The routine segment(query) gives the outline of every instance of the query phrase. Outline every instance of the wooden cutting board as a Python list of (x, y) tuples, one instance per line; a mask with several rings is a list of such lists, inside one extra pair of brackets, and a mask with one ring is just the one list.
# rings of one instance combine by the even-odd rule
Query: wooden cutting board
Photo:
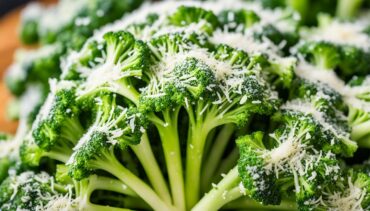
[[(17, 126), (17, 122), (9, 120), (7, 117), (6, 112), (8, 102), (12, 99), (12, 97), (9, 92), (6, 88), (4, 81), (4, 74), (7, 68), (12, 62), (14, 53), (17, 48), (21, 47), (17, 32), (19, 24), (20, 18), (20, 12), (23, 7), (20, 7), (10, 12), (4, 16), (0, 20), (0, 131), (11, 133), (15, 133)], [(56, 0), (43, 0), (42, 3), (47, 4), (54, 3)]]

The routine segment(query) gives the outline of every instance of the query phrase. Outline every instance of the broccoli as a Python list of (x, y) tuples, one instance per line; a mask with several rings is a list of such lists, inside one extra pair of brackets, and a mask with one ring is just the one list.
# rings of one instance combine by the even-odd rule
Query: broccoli
[(32, 134), (35, 141), (39, 147), (48, 151), (55, 147), (60, 149), (60, 151), (71, 150), (76, 143), (83, 134), (84, 130), (79, 119), (79, 114), (80, 110), (75, 99), (75, 95), (74, 84), (66, 81), (62, 81), (58, 83), (55, 81), (50, 81), (52, 84), (51, 91), (35, 120), (32, 127)]
[(174, 13), (168, 16), (168, 21), (170, 25), (179, 26), (183, 27), (192, 24), (201, 24), (200, 29), (205, 32), (209, 34), (211, 34), (219, 25), (218, 19), (217, 17), (213, 12), (205, 10), (201, 8), (197, 7), (191, 7), (181, 6), (177, 8), (177, 9)]
[(5, 180), (1, 183), (0, 188), (1, 192), (0, 197), (1, 210), (14, 210), (18, 209), (37, 210), (42, 209), (44, 204), (46, 204), (50, 201), (61, 195), (65, 194), (68, 190), (64, 187), (58, 184), (55, 184), (53, 178), (45, 172), (42, 172), (37, 174), (31, 171), (27, 171), (17, 175), (12, 174)]
[[(71, 187), (70, 193), (67, 194), (49, 202), (46, 206), (49, 209), (66, 209), (89, 210), (127, 210), (117, 207), (104, 206), (95, 204), (91, 201), (92, 195), (95, 191), (102, 190), (116, 193), (123, 194), (127, 197), (137, 197), (136, 193), (132, 191), (129, 187), (120, 181), (119, 180), (104, 176), (92, 175), (80, 181), (73, 180), (72, 178), (68, 176), (68, 167), (64, 165), (58, 165), (55, 178), (58, 183), (64, 185)], [(125, 203), (129, 202), (130, 198)]]
[(8, 88), (14, 95), (19, 96), (23, 94), (28, 87), (38, 83), (45, 87), (46, 90), (48, 90), (48, 79), (56, 77), (60, 74), (61, 71), (59, 67), (60, 63), (60, 57), (64, 52), (64, 48), (60, 45), (57, 44), (45, 46), (39, 49), (33, 50), (18, 50), (15, 55), (15, 63), (10, 66), (6, 74), (5, 82)]
[[(98, 45), (104, 46), (104, 50), (101, 54), (102, 58), (97, 56), (92, 49), (82, 51), (82, 53), (78, 67), (72, 68), (72, 70), (80, 71), (79, 74), (84, 82), (79, 85), (76, 93), (79, 99), (85, 98), (89, 98), (89, 96), (94, 96), (95, 93), (104, 90), (111, 91), (121, 95), (132, 101), (134, 103), (138, 103), (138, 98), (139, 94), (134, 86), (132, 78), (137, 77), (141, 77), (147, 66), (147, 47), (143, 42), (134, 40), (136, 39), (129, 33), (121, 31), (119, 32), (109, 32), (104, 35), (104, 41), (106, 42)], [(90, 57), (94, 58), (95, 61), (100, 61), (94, 65), (91, 62), (83, 62)], [(107, 73), (113, 70), (115, 73)], [(88, 65), (93, 65), (92, 68)]]
[(40, 15), (42, 11), (42, 6), (37, 3), (33, 3), (29, 5), (22, 11), (19, 35), (20, 40), (25, 44), (33, 44), (38, 42), (39, 40), (39, 36), (38, 32), (39, 28)]
[[(115, 99), (114, 95), (107, 95), (103, 93), (97, 99), (98, 108), (96, 108), (95, 121), (81, 138), (73, 149), (73, 153), (66, 163), (69, 168), (69, 173), (74, 179), (81, 180), (87, 177), (93, 172), (99, 170), (103, 170), (115, 176), (124, 182), (149, 204), (155, 209), (161, 209), (168, 210), (172, 208), (167, 203), (163, 202), (155, 192), (145, 183), (140, 180), (130, 171), (120, 163), (115, 154), (115, 149), (124, 148), (130, 145), (135, 145), (140, 142), (142, 132), (139, 120), (140, 114), (115, 104)], [(158, 190), (162, 193), (166, 194), (165, 190)], [(154, 178), (157, 181), (162, 178)], [(140, 149), (138, 153), (143, 153)]]
[[(369, 93), (369, 77), (365, 77), (367, 78), (357, 79), (355, 84), (346, 86), (346, 96), (348, 103), (349, 101), (349, 106), (348, 123), (351, 128), (351, 136), (353, 140), (357, 141), (360, 147), (369, 147), (370, 140), (369, 139), (369, 131), (368, 126), (370, 118), (370, 114), (368, 109)], [(356, 81), (351, 81), (354, 83)]]
[[(167, 210), (171, 211), (231, 209), (236, 210), (368, 210), (370, 206), (368, 193), (369, 179), (368, 152), (370, 144), (369, 121), (369, 36), (366, 31), (370, 24), (365, 15), (359, 16), (357, 10), (366, 10), (361, 1), (340, 0), (336, 2), (322, 1), (236, 1), (162, 2), (150, 3), (129, 15), (125, 14), (138, 6), (143, 1), (87, 0), (78, 1), (64, 0), (52, 7), (32, 7), (22, 18), (21, 35), (24, 43), (37, 43), (41, 46), (38, 50), (20, 52), (6, 77), (7, 84), (16, 97), (11, 111), (21, 122), (15, 136), (0, 135), (0, 210), (7, 210)], [(123, 15), (122, 20), (111, 22)]]
[(336, 69), (340, 77), (347, 80), (354, 74), (363, 76), (368, 74), (369, 64), (368, 66), (369, 55), (368, 50), (370, 45), (361, 43), (368, 43), (370, 37), (364, 32), (365, 28), (361, 22), (356, 23), (341, 21), (323, 16), (321, 19), (321, 24), (319, 27), (306, 30), (302, 30), (303, 41), (296, 47), (297, 49), (298, 56), (302, 56), (308, 61), (313, 63), (317, 66), (324, 69)]
[(369, 196), (369, 186), (370, 178), (368, 174), (351, 169), (350, 169), (342, 175), (342, 180), (335, 185), (335, 187), (329, 186), (324, 188), (325, 192), (322, 194), (322, 198), (321, 202), (314, 202), (313, 205), (319, 209), (356, 210), (364, 210), (368, 209), (370, 205)]

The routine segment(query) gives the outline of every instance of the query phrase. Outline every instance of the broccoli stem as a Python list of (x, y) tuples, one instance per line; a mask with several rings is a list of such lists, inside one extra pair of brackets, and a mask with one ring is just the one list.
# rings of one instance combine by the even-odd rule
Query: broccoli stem
[(215, 129), (211, 130), (207, 137), (204, 149), (204, 157), (202, 162), (204, 162), (208, 156), (209, 154), (209, 152), (212, 146), (216, 135), (217, 135), (218, 130), (217, 128), (213, 128)]
[(303, 20), (304, 22), (307, 18), (307, 14), (309, 6), (309, 0), (302, 0), (298, 1), (294, 0), (286, 0), (286, 4), (292, 8), (299, 13)]
[(205, 191), (210, 187), (211, 181), (214, 174), (219, 165), (221, 159), (223, 155), (227, 145), (229, 142), (230, 138), (234, 132), (235, 130), (235, 125), (233, 124), (228, 124), (224, 126), (223, 126), (221, 130), (217, 136), (213, 144), (209, 154), (205, 162), (204, 161), (204, 166), (202, 174), (202, 190)]
[(115, 92), (125, 97), (131, 101), (136, 105), (138, 104), (140, 95), (139, 93), (129, 80), (126, 78), (125, 78), (118, 81), (112, 83), (114, 88), (116, 88)]
[(298, 210), (297, 207), (296, 203), (294, 201), (288, 200), (286, 199), (281, 201), (280, 205), (262, 205), (254, 200), (251, 199), (247, 197), (243, 197), (233, 201), (225, 205), (223, 208), (227, 210), (235, 210), (239, 209), (244, 210), (259, 210), (263, 211), (267, 210), (274, 211), (272, 210), (281, 211), (294, 211)]
[(61, 137), (62, 137), (74, 144), (81, 138), (84, 133), (85, 132), (83, 127), (81, 125), (77, 117), (72, 117), (74, 118), (70, 118), (66, 119), (64, 124), (63, 125), (61, 133)]
[(59, 161), (63, 163), (67, 163), (70, 157), (70, 155), (72, 152), (70, 152), (70, 154), (63, 152), (54, 151), (54, 150), (52, 151), (46, 152), (45, 151), (44, 156), (51, 158), (51, 159)]
[(46, 156), (52, 159), (60, 161), (60, 162), (67, 163), (70, 157), (73, 152), (73, 146), (69, 146), (69, 145), (70, 144), (63, 140), (60, 140), (57, 145), (54, 146), (50, 151), (44, 152), (44, 156)]
[(140, 197), (151, 206), (154, 210), (158, 210), (169, 211), (174, 209), (173, 207), (165, 203), (149, 186), (130, 171), (123, 166), (116, 158), (113, 151), (113, 148), (104, 152), (102, 152), (101, 159), (94, 160), (91, 164), (93, 168), (103, 170), (115, 176), (133, 190)]
[(370, 134), (367, 135), (363, 137), (357, 141), (359, 147), (363, 148), (367, 148), (370, 149)]
[(153, 122), (157, 129), (159, 133), (161, 139), (169, 177), (171, 191), (173, 198), (173, 202), (176, 207), (181, 210), (186, 210), (185, 200), (184, 181), (183, 176), (180, 143), (178, 135), (178, 116), (180, 109), (180, 107), (173, 110), (162, 111), (163, 117), (163, 121), (153, 114), (148, 118)]
[(172, 199), (171, 198), (167, 185), (160, 168), (158, 164), (151, 148), (147, 134), (143, 134), (140, 144), (136, 145), (132, 145), (131, 147), (133, 151), (136, 155), (141, 163), (154, 189), (158, 194), (165, 202), (170, 204)]
[[(354, 140), (360, 140), (364, 137), (365, 137), (370, 134), (370, 121), (368, 121), (355, 125), (352, 127), (351, 136), (353, 139)], [(359, 142), (360, 147), (362, 144), (369, 145), (368, 143)]]
[(339, 0), (336, 10), (336, 16), (342, 19), (348, 19), (353, 18), (360, 7), (363, 1), (364, 0)]
[(214, 175), (214, 180), (212, 181), (217, 181), (217, 180), (223, 173), (227, 172), (236, 165), (237, 161), (239, 158), (239, 152), (238, 148), (235, 147), (227, 157), (220, 162), (219, 167), (215, 174)]
[(237, 184), (241, 181), (240, 180), (238, 173), (237, 167), (234, 167), (213, 189), (209, 192), (196, 204), (192, 210), (193, 211), (213, 210), (217, 210), (219, 209), (227, 203), (233, 200), (242, 196), (243, 196), (243, 194), (240, 190)]
[(191, 106), (186, 108), (189, 115), (189, 128), (187, 144), (186, 159), (186, 183), (185, 183), (187, 207), (190, 208), (196, 204), (200, 197), (200, 176), (205, 144), (209, 133), (218, 126), (220, 121), (217, 121), (217, 113), (218, 109), (212, 106), (210, 109), (204, 112), (204, 111), (208, 106), (208, 104), (204, 105), (203, 100), (198, 103), (194, 112)]
[(122, 181), (107, 177), (103, 176), (99, 176), (93, 175), (95, 176), (90, 176), (89, 183), (90, 181), (90, 185), (92, 185), (94, 190), (103, 190), (112, 191), (118, 193), (119, 193), (130, 196), (137, 197), (137, 194), (125, 184)]
[(108, 206), (99, 205), (91, 203), (89, 203), (84, 206), (84, 210), (93, 211), (133, 211), (132, 209), (120, 208)]

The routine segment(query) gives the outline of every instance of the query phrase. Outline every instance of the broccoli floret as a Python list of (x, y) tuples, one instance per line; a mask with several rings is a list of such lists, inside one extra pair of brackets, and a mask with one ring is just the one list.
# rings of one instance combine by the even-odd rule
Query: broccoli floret
[(48, 173), (42, 172), (37, 174), (31, 171), (27, 171), (17, 175), (10, 175), (0, 186), (0, 208), (3, 210), (12, 210), (21, 209), (34, 210), (38, 210), (43, 208), (45, 204), (57, 197), (66, 193), (68, 189), (66, 189), (60, 185), (54, 183), (54, 178), (47, 174)]
[[(223, 179), (206, 195), (201, 200), (193, 210), (201, 210), (218, 209), (230, 201), (231, 201), (246, 195), (257, 201), (264, 205), (273, 204), (278, 205), (283, 201), (293, 206), (294, 201), (286, 202), (286, 197), (291, 197), (293, 192), (299, 208), (303, 210), (312, 208), (307, 202), (318, 200), (322, 193), (322, 189), (317, 187), (333, 184), (340, 179), (341, 174), (338, 159), (332, 152), (324, 152), (315, 146), (316, 139), (315, 135), (317, 128), (314, 122), (308, 120), (304, 120), (300, 117), (287, 124), (280, 124), (269, 136), (264, 137), (263, 132), (258, 132), (238, 138), (237, 142), (240, 152), (240, 157), (238, 163), (238, 167), (234, 167), (228, 174), (224, 175)], [(322, 141), (330, 142), (330, 138)], [(327, 178), (328, 173), (333, 177)]]
[(193, 24), (200, 24), (202, 25), (198, 28), (201, 30), (209, 34), (212, 34), (213, 32), (220, 24), (216, 15), (211, 11), (209, 11), (199, 7), (181, 6), (179, 6), (174, 13), (171, 14), (167, 17), (168, 19), (169, 24), (180, 27), (190, 26), (188, 25)]
[[(77, 88), (77, 95), (79, 99), (94, 97), (95, 93), (102, 91), (108, 91), (117, 93), (129, 99), (134, 103), (138, 102), (139, 94), (132, 81), (132, 78), (137, 77), (141, 77), (147, 68), (147, 55), (148, 51), (146, 46), (143, 42), (135, 40), (135, 39), (130, 33), (122, 31), (117, 32), (109, 32), (104, 35), (104, 43), (99, 44), (105, 46), (101, 48), (95, 47), (102, 50), (101, 57), (94, 57), (94, 60), (98, 62), (96, 65), (88, 62), (93, 67), (83, 65), (85, 59), (90, 60), (91, 51), (91, 47), (87, 50), (81, 52), (86, 53), (79, 60), (81, 66), (76, 68), (83, 81)], [(93, 56), (97, 56), (99, 55), (93, 54)]]
[(306, 42), (298, 47), (298, 52), (302, 55), (309, 61), (313, 63), (318, 67), (324, 69), (332, 69), (336, 67), (337, 67), (340, 62), (341, 57), (340, 52), (337, 46), (331, 43), (325, 42), (326, 41), (322, 41), (320, 42)]
[(42, 9), (43, 9), (41, 5), (37, 3), (35, 3), (28, 5), (22, 12), (21, 16), (21, 20), (19, 33), (19, 37), (21, 41), (25, 44), (32, 44), (37, 43), (39, 39), (39, 35), (38, 32), (39, 28), (40, 14), (42, 13)]
[[(153, 68), (154, 72), (153, 76), (149, 76), (150, 80), (148, 85), (143, 89), (140, 106), (148, 112), (153, 110), (161, 113), (163, 120), (149, 114), (149, 119), (156, 125), (162, 140), (165, 153), (176, 152), (180, 155), (178, 147), (176, 151), (170, 150), (167, 141), (173, 138), (173, 142), (178, 142), (177, 128), (178, 114), (181, 107), (185, 109), (189, 116), (189, 128), (187, 150), (187, 179), (186, 184), (188, 197), (192, 199), (187, 206), (192, 207), (199, 196), (201, 161), (198, 156), (202, 156), (205, 142), (209, 132), (218, 126), (230, 123), (241, 125), (248, 121), (249, 115), (253, 113), (267, 113), (272, 111), (278, 104), (267, 85), (257, 79), (259, 75), (258, 71), (242, 67), (250, 62), (248, 56), (241, 51), (233, 51), (230, 57), (223, 57), (217, 54), (213, 55), (203, 48), (194, 44), (189, 44), (185, 40), (176, 43), (177, 35), (168, 38), (164, 36), (158, 41), (154, 39), (151, 48), (157, 60), (161, 59)], [(172, 159), (166, 163), (174, 163), (174, 155), (167, 154), (166, 159)], [(176, 166), (182, 166), (180, 161)], [(207, 56), (212, 59), (206, 60)]]
[[(3, 154), (0, 150), (0, 184), (8, 175), (8, 171), (13, 164), (15, 163), (14, 159), (9, 156), (8, 154)], [(13, 137), (8, 134), (4, 133), (0, 133), (0, 147), (2, 148), (6, 148), (7, 145), (10, 145), (13, 139)]]
[(369, 127), (370, 113), (368, 109), (369, 105), (370, 96), (369, 92), (370, 78), (366, 77), (367, 78), (359, 78), (355, 81), (353, 80), (346, 86), (346, 90), (345, 97), (347, 102), (349, 106), (348, 119), (348, 123), (351, 128), (351, 138), (357, 141), (360, 147), (369, 147), (370, 139)]
[(51, 81), (52, 90), (40, 110), (32, 127), (32, 134), (35, 141), (39, 147), (47, 151), (51, 151), (54, 147), (71, 151), (70, 150), (84, 133), (84, 130), (79, 119), (80, 109), (75, 99), (75, 86), (72, 82), (64, 81), (59, 82)]
[(161, 209), (168, 210), (170, 206), (166, 203), (146, 184), (119, 162), (115, 154), (115, 150), (119, 150), (130, 145), (135, 145), (139, 143), (142, 133), (139, 114), (131, 113), (130, 109), (125, 109), (115, 104), (115, 97), (106, 93), (102, 93), (97, 99), (98, 106), (95, 112), (95, 121), (90, 127), (74, 148), (74, 151), (67, 163), (69, 167), (69, 173), (74, 179), (81, 180), (87, 177), (93, 172), (100, 170), (105, 171), (115, 176), (121, 180), (131, 188), (145, 201), (155, 209)]
[(321, 16), (321, 23), (319, 27), (306, 30), (302, 30), (303, 44), (298, 47), (298, 51), (310, 61), (314, 63), (318, 66), (325, 69), (335, 69), (341, 78), (347, 79), (356, 74), (359, 75), (364, 75), (368, 74), (369, 65), (367, 61), (369, 60), (368, 45), (362, 43), (362, 42), (367, 43), (370, 38), (364, 31), (366, 26), (362, 26), (361, 22), (344, 22), (325, 16)]
[(331, 185), (323, 188), (323, 193), (320, 202), (312, 202), (313, 206), (319, 209), (347, 210), (366, 210), (370, 206), (369, 185), (370, 179), (369, 175), (362, 172), (360, 172), (350, 169), (343, 175), (342, 180), (341, 180), (333, 186)]
[(34, 83), (41, 83), (48, 91), (47, 85), (49, 78), (56, 77), (60, 74), (60, 57), (64, 52), (63, 47), (57, 44), (45, 46), (35, 50), (18, 50), (15, 55), (15, 63), (12, 64), (7, 71), (5, 80), (6, 84), (9, 89), (14, 95), (19, 96), (25, 92), (26, 88)]
[[(327, 151), (329, 150), (336, 154), (341, 154), (344, 156), (352, 156), (357, 149), (357, 143), (350, 139), (349, 129), (346, 123), (344, 114), (341, 110), (343, 103), (341, 96), (333, 90), (323, 85), (311, 83), (303, 80), (298, 80), (300, 85), (294, 87), (291, 97), (293, 100), (288, 102), (282, 106), (282, 110), (288, 110), (287, 116), (291, 115), (289, 111), (293, 111), (293, 116), (295, 119), (296, 112), (310, 115), (315, 123), (321, 125), (319, 130), (322, 132), (319, 136), (326, 137), (332, 141), (330, 142), (321, 142), (321, 147)], [(285, 118), (284, 116), (277, 116), (279, 120), (281, 117)]]
[(339, 63), (340, 73), (347, 77), (355, 75), (355, 74), (360, 75), (365, 75), (369, 74), (370, 64), (366, 61), (370, 61), (370, 53), (361, 49), (357, 47), (349, 46), (343, 46), (340, 50), (340, 58), (341, 62)]
[[(314, 135), (316, 127), (311, 121), (305, 122), (295, 122), (277, 129), (271, 134), (266, 145), (263, 140), (263, 135), (259, 133), (239, 139), (238, 144), (241, 156), (239, 162), (239, 170), (243, 184), (252, 198), (264, 204), (279, 204), (282, 196), (290, 191), (295, 190), (296, 200), (300, 207), (305, 206), (305, 201), (317, 200), (321, 190), (316, 186), (332, 183), (338, 179), (340, 175), (338, 161), (334, 154), (329, 152), (325, 153), (314, 147), (315, 138)], [(328, 173), (332, 175), (332, 178), (327, 178)]]

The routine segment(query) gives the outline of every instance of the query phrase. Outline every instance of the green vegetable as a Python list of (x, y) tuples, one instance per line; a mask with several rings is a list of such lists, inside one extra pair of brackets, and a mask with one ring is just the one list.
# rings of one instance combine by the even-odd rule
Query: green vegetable
[[(40, 11), (36, 15), (29, 11), (22, 18), (21, 37), (25, 43), (39, 42), (42, 46), (36, 50), (19, 52), (6, 77), (6, 81), (12, 93), (18, 96), (11, 111), (21, 121), (16, 136), (0, 135), (0, 210), (7, 210), (126, 210), (195, 211), (228, 209), (233, 210), (368, 210), (370, 206), (369, 184), (370, 180), (369, 153), (370, 143), (370, 86), (369, 67), (370, 38), (367, 32), (370, 22), (356, 11), (361, 9), (367, 12), (361, 1), (237, 1), (232, 3), (219, 1), (205, 2), (165, 2), (151, 3), (113, 23), (116, 19), (137, 7), (142, 1), (63, 0), (55, 6)], [(52, 25), (49, 18), (61, 18)], [(69, 4), (69, 13), (64, 13)]]

